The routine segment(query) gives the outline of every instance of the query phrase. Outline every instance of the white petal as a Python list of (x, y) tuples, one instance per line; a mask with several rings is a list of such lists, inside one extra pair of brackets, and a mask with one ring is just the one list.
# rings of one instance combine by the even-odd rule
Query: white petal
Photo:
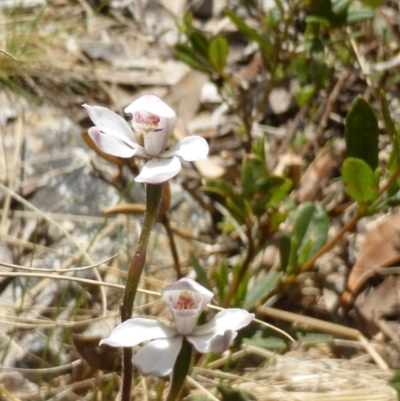
[(139, 175), (135, 179), (136, 182), (143, 182), (152, 184), (156, 184), (164, 182), (178, 174), (181, 169), (181, 163), (177, 157), (167, 159), (153, 158), (148, 161), (143, 167)]
[(90, 118), (93, 122), (102, 132), (113, 136), (122, 140), (128, 144), (134, 148), (137, 143), (132, 130), (129, 125), (122, 117), (108, 109), (100, 106), (90, 106), (84, 103), (83, 107), (87, 110)]
[(173, 146), (167, 151), (162, 154), (161, 157), (165, 157), (178, 156), (187, 161), (193, 161), (197, 160), (206, 159), (209, 152), (209, 147), (207, 141), (203, 138), (199, 136), (190, 136), (183, 139), (177, 143)]
[(155, 340), (147, 344), (139, 350), (139, 351), (132, 359), (132, 363), (139, 369), (140, 373), (144, 376), (150, 375), (160, 377), (166, 376), (170, 374), (174, 365), (182, 344), (182, 336), (175, 336), (177, 337)]
[(233, 330), (227, 330), (222, 333), (210, 333), (198, 336), (199, 335), (190, 335), (186, 337), (189, 342), (196, 348), (196, 350), (202, 353), (214, 352), (216, 353), (225, 351), (230, 345), (237, 334), (237, 332)]
[(100, 345), (105, 344), (115, 347), (132, 347), (142, 342), (155, 339), (166, 338), (175, 336), (177, 333), (176, 329), (168, 326), (154, 319), (140, 318), (136, 318), (134, 319), (130, 319), (118, 325), (111, 333), (109, 337), (100, 341)]
[(120, 157), (125, 158), (129, 158), (135, 155), (138, 151), (139, 145), (132, 147), (128, 145), (120, 139), (114, 136), (101, 132), (99, 128), (95, 127), (91, 127), (88, 131), (89, 135), (99, 149), (103, 152), (111, 155)]
[(133, 115), (137, 112), (145, 111), (154, 115), (176, 121), (176, 114), (173, 109), (164, 102), (157, 96), (152, 94), (148, 94), (140, 97), (133, 102), (125, 108), (125, 112)]
[(226, 350), (237, 335), (236, 330), (248, 325), (254, 319), (254, 314), (251, 314), (245, 310), (239, 309), (227, 309), (220, 312), (209, 322), (201, 326), (195, 328), (190, 336), (187, 336), (188, 341), (192, 343), (198, 351), (203, 353), (208, 352), (220, 352)]
[(201, 306), (201, 310), (203, 310), (213, 297), (214, 295), (213, 293), (193, 280), (189, 278), (183, 278), (177, 282), (166, 287), (161, 291), (162, 299), (166, 302), (169, 307), (171, 307), (171, 294), (177, 291), (180, 292), (185, 290), (200, 294), (202, 297)]
[(233, 308), (231, 309), (227, 309), (220, 312), (211, 320), (207, 323), (201, 326), (196, 327), (193, 334), (197, 335), (201, 335), (211, 333), (222, 333), (229, 329), (235, 331), (250, 324), (254, 318), (254, 314), (250, 313), (245, 310), (237, 308)]

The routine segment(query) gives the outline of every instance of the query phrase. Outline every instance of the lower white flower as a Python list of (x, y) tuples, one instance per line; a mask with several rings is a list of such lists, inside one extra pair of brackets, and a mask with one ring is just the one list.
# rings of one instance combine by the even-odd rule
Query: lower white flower
[(132, 363), (138, 368), (142, 375), (165, 376), (170, 374), (180, 350), (184, 336), (200, 353), (221, 352), (227, 349), (237, 334), (237, 330), (248, 325), (253, 319), (255, 315), (241, 309), (227, 309), (220, 312), (209, 322), (200, 326), (195, 326), (201, 313), (212, 298), (214, 294), (189, 278), (185, 278), (163, 289), (162, 296), (173, 314), (175, 322), (175, 328), (153, 319), (143, 318), (130, 319), (120, 324), (113, 330), (108, 338), (101, 340), (100, 345), (105, 344), (116, 347), (132, 347), (146, 341), (151, 341), (143, 346), (133, 358)]

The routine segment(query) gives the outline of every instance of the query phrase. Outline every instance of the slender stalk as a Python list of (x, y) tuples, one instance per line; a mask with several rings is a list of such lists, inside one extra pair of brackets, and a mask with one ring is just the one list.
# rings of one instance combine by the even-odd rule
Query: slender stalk
[(228, 307), (242, 280), (250, 264), (250, 263), (254, 256), (254, 246), (253, 239), (251, 235), (251, 231), (249, 228), (248, 233), (248, 247), (246, 256), (239, 271), (237, 276), (234, 279), (229, 291), (227, 295), (223, 300), (222, 305), (224, 308)]
[(176, 272), (177, 280), (178, 280), (183, 277), (180, 267), (179, 257), (178, 253), (175, 239), (174, 234), (171, 228), (170, 223), (169, 217), (165, 214), (162, 218), (161, 221), (166, 231), (169, 241), (172, 256), (174, 263), (174, 267)]
[[(121, 322), (125, 321), (131, 317), (133, 310), (133, 306), (140, 278), (142, 274), (146, 257), (146, 250), (151, 231), (157, 216), (158, 211), (162, 198), (163, 184), (146, 184), (146, 212), (141, 233), (139, 239), (136, 251), (131, 261), (128, 272), (125, 287), (122, 304), (120, 310)], [(123, 348), (122, 363), (122, 378), (121, 401), (129, 401), (132, 382), (132, 348)]]

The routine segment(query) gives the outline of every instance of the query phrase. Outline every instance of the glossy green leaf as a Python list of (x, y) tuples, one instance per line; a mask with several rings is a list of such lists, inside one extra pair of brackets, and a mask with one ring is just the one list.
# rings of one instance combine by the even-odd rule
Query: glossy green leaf
[(379, 131), (377, 118), (373, 109), (367, 101), (360, 97), (357, 97), (353, 102), (346, 117), (345, 135), (347, 152), (347, 157), (362, 159), (374, 170), (378, 167), (378, 141)]
[(295, 211), (291, 219), (293, 226), (293, 234), (296, 238), (298, 242), (298, 255), (302, 254), (306, 248), (309, 248), (308, 253), (308, 257), (312, 257), (326, 242), (328, 234), (329, 224), (329, 220), (325, 211), (322, 207), (311, 202), (305, 202)]
[(228, 41), (223, 37), (217, 37), (212, 39), (209, 45), (208, 52), (208, 58), (211, 64), (216, 70), (217, 72), (222, 73), (226, 65), (228, 55), (229, 51)]
[(342, 179), (345, 191), (353, 200), (363, 207), (371, 203), (377, 199), (379, 188), (379, 181), (370, 166), (364, 160), (353, 158), (346, 158), (342, 167)]
[(252, 308), (270, 295), (273, 291), (277, 289), (280, 282), (281, 273), (274, 271), (266, 273), (266, 275), (256, 281), (255, 286), (248, 290), (243, 308), (248, 310)]

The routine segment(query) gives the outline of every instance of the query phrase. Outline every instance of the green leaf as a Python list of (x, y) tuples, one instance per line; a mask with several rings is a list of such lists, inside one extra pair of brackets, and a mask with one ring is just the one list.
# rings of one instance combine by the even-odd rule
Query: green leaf
[(369, 165), (364, 160), (353, 158), (346, 158), (342, 167), (342, 179), (346, 193), (356, 202), (362, 207), (365, 207), (373, 202), (377, 199), (379, 190), (379, 179)]
[(204, 190), (207, 191), (218, 194), (225, 198), (225, 206), (233, 218), (237, 220), (240, 224), (244, 223), (248, 209), (246, 206), (244, 198), (240, 195), (235, 192), (232, 186), (232, 184), (225, 180), (221, 179), (217, 179), (213, 180), (209, 180)]
[(220, 301), (222, 302), (224, 300), (227, 290), (226, 292), (229, 280), (228, 282), (228, 268), (226, 259), (222, 259), (220, 267), (213, 270), (213, 275), (215, 280)]
[[(233, 300), (233, 305), (237, 306), (242, 304), (242, 303), (245, 299), (247, 292), (248, 288), (248, 284), (251, 276), (249, 268), (245, 273), (240, 282), (237, 290), (234, 295)], [(233, 276), (235, 279), (238, 275), (240, 270), (241, 270), (242, 265), (241, 263), (237, 263), (233, 268)]]
[(297, 333), (297, 337), (299, 341), (303, 342), (311, 346), (321, 343), (332, 344), (334, 344), (335, 339), (332, 335), (323, 333), (307, 333), (304, 335), (301, 333)]
[(175, 45), (175, 54), (179, 59), (187, 64), (193, 68), (203, 72), (209, 73), (210, 71), (209, 67), (204, 63), (200, 60), (197, 57), (193, 49), (189, 46), (185, 44), (179, 43)]
[(206, 288), (211, 291), (213, 291), (213, 288), (206, 274), (205, 270), (200, 264), (195, 254), (191, 252), (190, 252), (189, 256), (191, 264), (196, 273), (199, 283)]
[(285, 267), (285, 275), (289, 276), (296, 273), (299, 269), (300, 265), (297, 263), (297, 259), (299, 244), (297, 237), (294, 235), (288, 235), (286, 239), (282, 238), (280, 250), (281, 252), (281, 256), (284, 249), (284, 244), (287, 240), (288, 249), (288, 253), (286, 257), (287, 259), (287, 264)]
[(243, 308), (248, 310), (252, 308), (264, 299), (276, 289), (280, 283), (281, 273), (274, 271), (269, 272), (262, 278), (257, 280), (255, 284), (247, 293), (245, 302)]
[(188, 37), (194, 51), (200, 54), (203, 58), (207, 60), (208, 59), (209, 45), (210, 45), (209, 41), (201, 31), (194, 30)]
[(347, 150), (347, 157), (362, 159), (374, 170), (378, 167), (378, 138), (379, 134), (378, 121), (373, 109), (367, 101), (360, 97), (357, 97), (353, 102), (346, 117), (345, 137)]
[[(307, 249), (308, 257), (312, 257), (326, 242), (328, 234), (329, 222), (328, 216), (322, 207), (311, 202), (305, 202), (295, 211), (291, 219), (293, 223), (293, 234), (296, 238), (299, 245), (297, 254), (299, 255)], [(309, 244), (310, 240), (312, 245)]]
[(247, 25), (244, 20), (231, 10), (227, 9), (225, 13), (231, 20), (235, 24), (239, 31), (249, 39), (254, 41), (258, 43), (263, 50), (271, 56), (274, 54), (275, 50), (269, 38), (266, 33), (259, 33), (254, 29)]
[(253, 142), (252, 147), (252, 153), (253, 153), (266, 165), (265, 145), (265, 141), (264, 137), (261, 137), (259, 138)]
[(305, 106), (310, 103), (315, 93), (316, 89), (314, 85), (310, 84), (309, 84), (299, 88), (296, 92), (295, 95), (296, 102), (298, 103), (299, 107), (301, 107)]
[(350, 8), (348, 11), (346, 19), (346, 23), (349, 25), (354, 24), (361, 21), (374, 18), (375, 14), (374, 9), (369, 7), (361, 7), (357, 8), (354, 8), (356, 9)]
[(289, 232), (284, 232), (280, 241), (279, 248), (280, 253), (281, 269), (282, 271), (286, 272), (289, 265), (290, 257), (292, 247), (291, 240), (292, 236)]
[(222, 73), (226, 65), (228, 55), (229, 51), (228, 41), (223, 37), (217, 37), (212, 39), (209, 46), (208, 53), (208, 58), (211, 64), (213, 65), (217, 72)]
[(274, 176), (270, 176), (270, 197), (267, 204), (267, 207), (278, 207), (280, 202), (285, 199), (287, 195), (291, 189), (293, 185), (292, 179)]
[(244, 338), (243, 341), (244, 344), (251, 345), (263, 348), (274, 351), (277, 353), (283, 353), (287, 350), (288, 346), (286, 342), (280, 338), (276, 337), (270, 336), (266, 338), (262, 337), (262, 336), (259, 330), (252, 338)]
[(267, 170), (265, 164), (258, 158), (252, 154), (248, 154), (243, 158), (242, 165), (242, 177), (241, 179), (243, 191), (244, 196), (249, 200), (251, 200), (255, 194), (267, 188), (269, 179)]
[(353, 0), (333, 0), (331, 1), (332, 7), (332, 11), (335, 15), (339, 15), (345, 13), (348, 9), (352, 1)]

